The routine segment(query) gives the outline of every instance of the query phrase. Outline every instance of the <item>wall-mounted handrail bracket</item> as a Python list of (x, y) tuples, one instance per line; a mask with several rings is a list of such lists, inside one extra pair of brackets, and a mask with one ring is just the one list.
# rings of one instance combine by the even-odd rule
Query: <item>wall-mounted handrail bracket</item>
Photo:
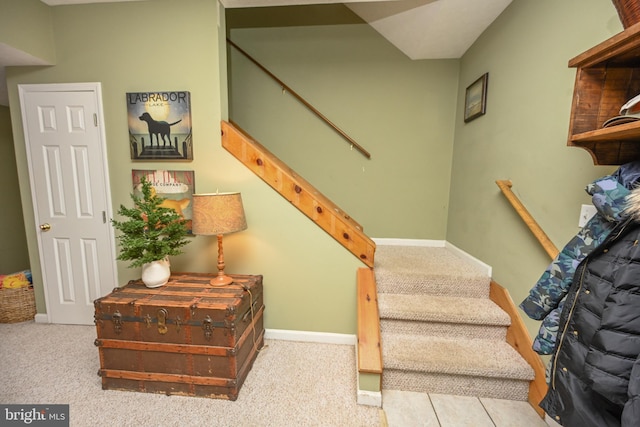
[(345, 139), (352, 147), (357, 149), (364, 156), (369, 159), (371, 158), (371, 154), (341, 129), (320, 112), (307, 101), (291, 88), (245, 51), (227, 37), (227, 43), (233, 47), (281, 86), (283, 93), (288, 92), (295, 98)]

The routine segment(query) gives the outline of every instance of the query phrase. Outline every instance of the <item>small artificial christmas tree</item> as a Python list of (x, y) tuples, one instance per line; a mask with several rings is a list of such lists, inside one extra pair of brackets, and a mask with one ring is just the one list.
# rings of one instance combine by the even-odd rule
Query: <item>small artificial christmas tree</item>
[(151, 262), (165, 259), (169, 256), (174, 256), (183, 253), (181, 248), (190, 242), (186, 237), (188, 233), (186, 222), (174, 209), (160, 206), (165, 199), (156, 195), (155, 190), (144, 176), (141, 181), (142, 198), (130, 194), (134, 204), (134, 208), (127, 208), (121, 204), (118, 214), (129, 219), (122, 221), (111, 220), (113, 225), (121, 233), (116, 237), (120, 246), (120, 253), (117, 260), (132, 261), (129, 267), (138, 267)]

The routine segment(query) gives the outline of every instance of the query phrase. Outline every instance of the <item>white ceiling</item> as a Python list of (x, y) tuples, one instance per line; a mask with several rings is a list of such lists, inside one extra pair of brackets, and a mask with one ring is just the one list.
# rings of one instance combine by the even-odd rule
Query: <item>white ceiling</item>
[(297, 4), (314, 4), (343, 3), (370, 25), (411, 59), (429, 59), (460, 58), (482, 33), (513, 0), (345, 0), (341, 1), (325, 0), (219, 0), (227, 8), (281, 6)]
[(367, 22), (382, 35), (410, 58), (415, 60), (420, 59), (460, 58), (485, 30), (513, 0), (402, 0), (402, 1), (371, 3), (351, 3), (346, 5)]
[(9, 66), (32, 65), (49, 65), (44, 61), (6, 44), (0, 43), (0, 105), (8, 106), (8, 95), (5, 72), (5, 67)]
[[(329, 0), (219, 0), (225, 8), (260, 7), (319, 4), (343, 3), (370, 25), (411, 59), (427, 59), (460, 58), (482, 33), (513, 0), (345, 0), (341, 1)], [(8, 105), (4, 67), (14, 65), (46, 65), (42, 60), (0, 43), (0, 105)], [(40, 0), (46, 4), (52, 6), (107, 2), (140, 1), (144, 0)]]

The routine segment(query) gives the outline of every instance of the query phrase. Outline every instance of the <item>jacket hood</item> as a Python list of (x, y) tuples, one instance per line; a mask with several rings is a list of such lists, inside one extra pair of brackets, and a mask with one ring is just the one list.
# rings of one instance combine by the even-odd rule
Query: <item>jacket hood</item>
[(626, 198), (626, 202), (625, 213), (629, 216), (636, 222), (640, 222), (640, 186), (636, 186), (636, 187), (632, 189), (630, 193)]
[(592, 196), (592, 203), (601, 217), (608, 222), (616, 222), (620, 221), (626, 217), (625, 210), (627, 203), (627, 198), (633, 185), (628, 186), (621, 183), (616, 176), (610, 175), (598, 179), (585, 187), (586, 192)]

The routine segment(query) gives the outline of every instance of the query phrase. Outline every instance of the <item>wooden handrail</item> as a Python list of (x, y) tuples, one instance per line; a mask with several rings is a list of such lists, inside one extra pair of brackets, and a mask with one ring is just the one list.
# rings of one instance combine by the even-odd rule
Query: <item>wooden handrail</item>
[(360, 225), (330, 200), (269, 151), (234, 124), (222, 121), (222, 146), (258, 176), (331, 236), (367, 266), (373, 267), (376, 244), (363, 231)]
[(557, 248), (538, 224), (511, 189), (512, 185), (511, 181), (507, 180), (497, 180), (496, 183), (502, 192), (531, 231), (543, 247), (549, 256), (553, 259), (558, 255), (559, 251)]
[[(507, 290), (503, 288), (495, 282), (491, 280), (490, 289), (490, 299), (511, 316), (511, 325), (507, 331), (507, 342), (519, 352), (522, 356), (532, 367), (535, 373), (535, 378), (530, 384), (528, 397), (529, 403), (543, 419), (545, 413), (538, 405), (547, 392), (547, 385), (545, 377), (545, 369), (539, 355), (533, 351), (531, 344), (532, 340)], [(508, 180), (497, 180), (496, 183), (502, 192), (526, 224), (543, 247), (551, 259), (555, 259), (559, 252), (557, 248), (541, 228), (511, 189), (513, 184)]]
[(348, 135), (341, 129), (320, 112), (307, 101), (255, 59), (231, 40), (227, 38), (227, 42), (253, 63), (260, 69), (278, 83), (282, 88), (288, 92), (312, 112), (332, 128), (354, 147), (362, 154), (369, 159), (371, 158), (371, 154)]

